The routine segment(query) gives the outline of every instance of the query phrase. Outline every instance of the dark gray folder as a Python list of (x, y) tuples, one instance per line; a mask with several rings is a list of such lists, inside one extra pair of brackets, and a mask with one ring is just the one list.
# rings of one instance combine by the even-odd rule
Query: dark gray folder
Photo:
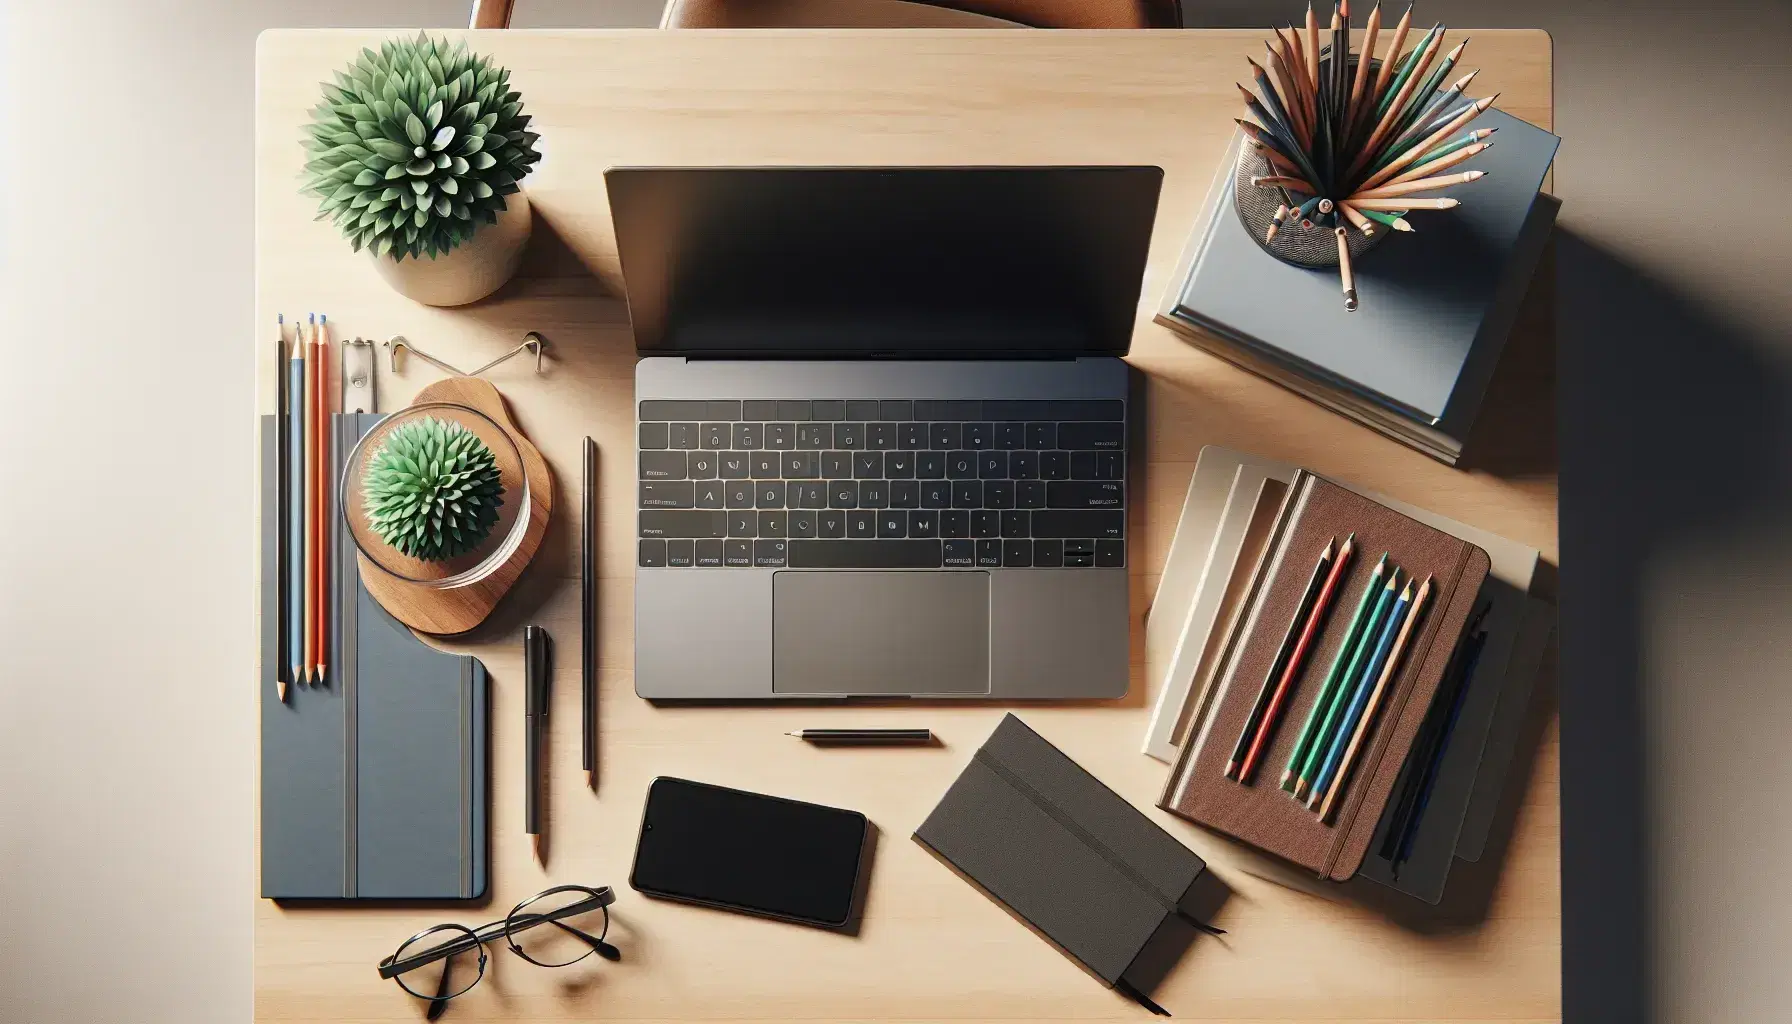
[[(329, 674), (324, 686), (292, 686), (283, 705), (275, 685), (279, 573), (274, 571), (277, 523), (273, 417), (262, 419), (262, 635), (260, 683), (261, 729), (261, 895), (277, 899), (475, 899), (485, 895), (488, 873), (487, 781), (489, 685), (482, 662), (432, 649), (386, 613), (361, 586), (354, 545), (337, 515), (330, 552), (334, 570)], [(335, 415), (332, 443), (337, 474), (357, 438), (380, 419), (379, 415)]]
[(1191, 898), (1205, 861), (1015, 717), (1008, 713), (913, 837), (1095, 976), (1157, 1010), (1127, 980), (1129, 969), (1175, 917), (1195, 925)]

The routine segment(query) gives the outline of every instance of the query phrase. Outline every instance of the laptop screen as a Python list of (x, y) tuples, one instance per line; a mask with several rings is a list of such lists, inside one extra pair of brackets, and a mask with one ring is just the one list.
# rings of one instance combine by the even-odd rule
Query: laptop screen
[(605, 174), (635, 339), (642, 354), (780, 357), (980, 357), (1124, 354), (1129, 347), (1162, 175), (1157, 167), (873, 168), (614, 168)]

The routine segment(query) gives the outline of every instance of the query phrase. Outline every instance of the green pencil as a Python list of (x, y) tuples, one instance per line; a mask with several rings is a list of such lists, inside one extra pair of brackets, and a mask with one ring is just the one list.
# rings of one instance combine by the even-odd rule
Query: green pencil
[(1344, 639), (1325, 678), (1318, 696), (1299, 734), (1294, 748), (1281, 779), (1281, 787), (1290, 792), (1294, 792), (1294, 782), (1298, 766), (1305, 759), (1313, 741), (1322, 711), (1331, 701), (1344, 676), (1343, 669), (1358, 645), (1363, 635), (1360, 631), (1379, 592), (1389, 556), (1384, 552), (1374, 569), (1357, 607), (1349, 622)]
[(1423, 53), (1434, 37), (1442, 28), (1441, 23), (1433, 26), (1417, 44), (1402, 58), (1398, 71), (1378, 103), (1376, 112), (1377, 122), (1383, 117), (1417, 66), (1419, 57)]
[[(1339, 725), (1352, 693), (1350, 685), (1338, 685), (1318, 729), (1314, 734), (1304, 762), (1297, 772), (1294, 793), (1297, 798), (1304, 798), (1307, 788), (1317, 774), (1326, 752), (1332, 744), (1332, 735)], [(1368, 620), (1364, 625), (1363, 638), (1371, 638), (1377, 635), (1397, 597), (1400, 569), (1396, 567), (1383, 587)], [(1365, 659), (1373, 654), (1374, 643), (1365, 642), (1358, 645), (1343, 676), (1346, 682), (1360, 677)]]

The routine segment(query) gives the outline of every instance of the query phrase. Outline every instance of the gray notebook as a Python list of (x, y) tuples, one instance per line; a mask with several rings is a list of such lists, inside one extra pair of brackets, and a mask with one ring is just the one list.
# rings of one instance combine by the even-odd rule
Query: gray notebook
[[(360, 584), (354, 545), (337, 515), (331, 548), (333, 621), (329, 675), (323, 687), (291, 686), (286, 704), (278, 700), (274, 672), (277, 639), (276, 500), (273, 416), (263, 416), (262, 441), (261, 833), (261, 895), (273, 899), (472, 899), (484, 896), (488, 878), (487, 777), (489, 688), (485, 668), (477, 659), (436, 651), (387, 614)], [(381, 417), (353, 414), (333, 416), (332, 463), (339, 470), (354, 442)]]
[(1100, 980), (1161, 1013), (1126, 977), (1144, 950), (1180, 918), (1196, 927), (1214, 931), (1193, 918), (1192, 896), (1205, 862), (1014, 716), (1008, 713), (913, 837)]
[(1344, 311), (1337, 271), (1297, 269), (1275, 260), (1247, 235), (1233, 209), (1232, 172), (1238, 141), (1226, 156), (1183, 262), (1183, 275), (1158, 319), (1174, 327), (1197, 327), (1226, 345), (1211, 349), (1337, 410), (1453, 463), (1475, 415), (1550, 232), (1560, 201), (1539, 191), (1561, 140), (1552, 134), (1494, 108), (1475, 120), (1476, 129), (1498, 128), (1491, 147), (1451, 171), (1484, 170), (1487, 178), (1434, 193), (1460, 199), (1463, 205), (1449, 212), (1412, 212), (1413, 233), (1394, 233), (1355, 263), (1355, 279), (1361, 303), (1355, 312)]

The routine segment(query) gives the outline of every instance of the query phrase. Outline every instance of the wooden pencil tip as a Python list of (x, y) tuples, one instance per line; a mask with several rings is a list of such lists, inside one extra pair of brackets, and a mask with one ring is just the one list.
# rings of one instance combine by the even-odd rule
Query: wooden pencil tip
[(287, 703), (288, 684), (283, 680), (277, 681), (277, 696), (280, 703)]

